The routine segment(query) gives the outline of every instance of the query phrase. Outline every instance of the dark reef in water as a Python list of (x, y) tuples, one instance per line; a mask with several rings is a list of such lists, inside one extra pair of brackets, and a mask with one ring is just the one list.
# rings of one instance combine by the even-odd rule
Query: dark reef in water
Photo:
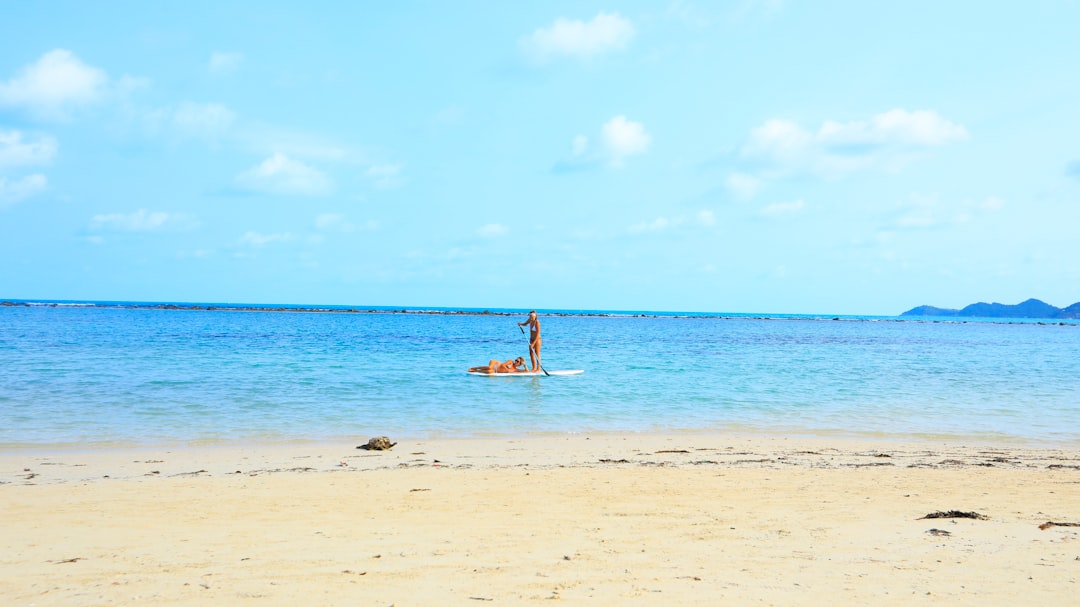
[(901, 316), (930, 316), (996, 318), (1029, 318), (1052, 319), (1080, 319), (1080, 301), (1065, 308), (1059, 308), (1036, 299), (1029, 299), (1019, 304), (1011, 305), (996, 303), (985, 303), (981, 302), (969, 305), (960, 310), (939, 308), (927, 305), (915, 307), (901, 314)]
[[(1054, 307), (1034, 298), (1017, 305), (977, 303), (958, 310), (920, 306), (903, 313), (899, 317), (808, 314), (767, 314), (583, 310), (538, 310), (541, 316), (558, 317), (663, 318), (743, 320), (854, 321), (924, 322), (926, 317), (933, 317), (935, 322), (968, 322), (965, 318), (1000, 319), (990, 322), (1010, 322), (1028, 319), (1080, 320), (1080, 302), (1063, 309)], [(77, 308), (232, 312), (304, 313), (406, 315), (483, 316), (516, 317), (524, 315), (527, 311), (522, 309), (444, 308), (411, 308), (384, 306), (375, 307), (336, 305), (328, 306), (304, 305), (228, 304), (116, 301), (43, 301), (0, 299), (0, 309), (12, 307), (47, 308)], [(1080, 325), (1062, 322), (1057, 324)]]
[[(387, 307), (276, 305), (166, 303), (144, 302), (34, 302), (22, 300), (0, 300), (0, 307), (67, 308), (87, 308), (110, 309), (201, 311), (236, 312), (367, 314), (451, 315), (517, 317), (526, 314), (525, 310), (454, 309), (444, 308), (409, 308)], [(659, 315), (677, 317), (713, 317), (710, 315), (606, 312), (600, 311), (544, 311), (540, 316), (587, 317), (655, 317)]]

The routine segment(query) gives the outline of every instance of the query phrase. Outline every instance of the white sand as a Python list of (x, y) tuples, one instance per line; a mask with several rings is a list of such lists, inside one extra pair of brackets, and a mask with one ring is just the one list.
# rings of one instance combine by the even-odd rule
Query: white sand
[[(0, 605), (462, 605), (496, 604), (685, 605), (712, 604), (819, 605), (1071, 605), (1080, 594), (1080, 526), (1038, 527), (1046, 521), (1080, 523), (1080, 454), (1076, 450), (862, 442), (687, 434), (663, 436), (615, 435), (468, 440), (402, 441), (389, 452), (366, 452), (349, 445), (306, 444), (218, 448), (122, 449), (95, 452), (47, 451), (0, 454)], [(988, 519), (919, 519), (929, 513), (950, 510), (981, 513)]]

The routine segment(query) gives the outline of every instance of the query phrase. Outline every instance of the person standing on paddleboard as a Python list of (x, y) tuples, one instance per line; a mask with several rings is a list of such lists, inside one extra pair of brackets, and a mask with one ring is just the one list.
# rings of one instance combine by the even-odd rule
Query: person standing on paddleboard
[(542, 342), (540, 330), (540, 324), (535, 310), (530, 311), (528, 319), (525, 321), (517, 323), (519, 327), (526, 325), (530, 327), (529, 338), (529, 350), (531, 365), (530, 372), (537, 372), (541, 367), (541, 361), (540, 354)]

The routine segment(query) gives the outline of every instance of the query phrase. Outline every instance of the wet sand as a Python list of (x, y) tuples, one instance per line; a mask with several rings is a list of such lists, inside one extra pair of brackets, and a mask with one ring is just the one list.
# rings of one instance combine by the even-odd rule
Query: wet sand
[(1080, 451), (1068, 445), (1059, 448), (919, 442), (902, 443), (699, 434), (659, 435), (618, 434), (461, 440), (402, 440), (390, 451), (356, 450), (368, 437), (346, 444), (291, 444), (84, 451), (42, 450), (0, 453), (0, 605), (409, 605), (548, 604), (633, 605), (747, 604), (781, 605), (888, 604), (977, 605), (1072, 604), (1080, 587), (1080, 500)]

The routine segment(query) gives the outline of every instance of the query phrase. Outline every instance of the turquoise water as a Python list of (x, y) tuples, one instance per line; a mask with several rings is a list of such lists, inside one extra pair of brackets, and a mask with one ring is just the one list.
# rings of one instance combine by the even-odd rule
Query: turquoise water
[(543, 315), (544, 363), (548, 369), (583, 368), (582, 376), (544, 378), (486, 378), (465, 375), (466, 367), (527, 354), (526, 338), (516, 325), (525, 315), (398, 314), (168, 310), (140, 307), (0, 306), (0, 447), (57, 444), (149, 444), (221, 441), (363, 438), (378, 434), (415, 437), (496, 435), (541, 432), (728, 430), (813, 435), (952, 438), (1045, 443), (1080, 443), (1080, 325), (1027, 322), (940, 322), (900, 319), (723, 316)]

